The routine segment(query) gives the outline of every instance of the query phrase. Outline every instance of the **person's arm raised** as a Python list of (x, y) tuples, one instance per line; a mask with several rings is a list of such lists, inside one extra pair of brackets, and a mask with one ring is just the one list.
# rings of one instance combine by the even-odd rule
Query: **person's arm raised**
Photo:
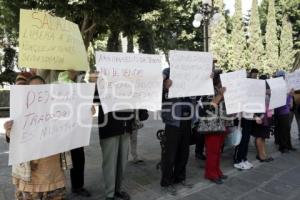
[(223, 100), (225, 91), (227, 90), (225, 89), (227, 88), (223, 87), (222, 88), (218, 90), (218, 92), (214, 97), (211, 103), (212, 103), (213, 106), (217, 107), (222, 100)]

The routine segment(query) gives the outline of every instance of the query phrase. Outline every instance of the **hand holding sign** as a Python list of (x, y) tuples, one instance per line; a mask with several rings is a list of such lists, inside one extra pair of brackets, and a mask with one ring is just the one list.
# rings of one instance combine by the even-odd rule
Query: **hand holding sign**
[(6, 134), (7, 137), (10, 138), (10, 134), (13, 124), (13, 120), (8, 120), (10, 121), (6, 121), (4, 124), (4, 127)]
[(166, 80), (164, 80), (163, 84), (165, 89), (169, 89), (172, 85), (172, 80), (168, 79)]
[(89, 145), (90, 133), (92, 125), (92, 114), (91, 107), (94, 95), (95, 85), (83, 83), (77, 84), (61, 84), (39, 85), (12, 86), (10, 95), (11, 115), (14, 122), (11, 132), (9, 164), (16, 164), (50, 156), (76, 148)]

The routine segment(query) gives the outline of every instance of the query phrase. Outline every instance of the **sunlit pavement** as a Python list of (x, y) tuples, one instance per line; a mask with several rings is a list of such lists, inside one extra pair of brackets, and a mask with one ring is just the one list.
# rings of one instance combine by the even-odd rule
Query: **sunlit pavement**
[[(268, 150), (276, 160), (270, 163), (260, 163), (255, 160), (256, 153), (252, 140), (249, 152), (249, 160), (255, 165), (254, 169), (247, 171), (239, 171), (232, 168), (232, 158), (233, 148), (227, 148), (223, 154), (222, 159), (222, 168), (226, 174), (230, 177), (223, 185), (215, 185), (203, 178), (204, 170), (204, 162), (195, 159), (192, 145), (187, 175), (188, 177), (187, 181), (194, 184), (193, 189), (188, 189), (177, 187), (179, 194), (175, 197), (163, 193), (159, 187), (160, 173), (156, 168), (156, 164), (160, 161), (160, 147), (159, 142), (156, 138), (156, 131), (164, 126), (160, 120), (153, 120), (153, 116), (139, 132), (139, 156), (145, 160), (145, 165), (135, 165), (131, 162), (129, 162), (124, 182), (124, 189), (130, 193), (133, 200), (175, 199), (194, 200), (253, 200), (280, 200), (300, 200), (300, 149), (294, 122), (293, 127), (293, 142), (298, 151), (286, 154), (281, 154), (277, 151), (272, 139), (268, 140)], [(92, 134), (91, 145), (85, 148), (86, 156), (86, 180), (85, 187), (92, 192), (92, 198), (79, 198), (68, 193), (68, 199), (73, 200), (87, 199), (94, 200), (104, 199), (104, 189), (101, 166), (101, 151), (98, 138), (97, 129), (93, 129)], [(0, 200), (13, 200), (14, 187), (11, 183), (11, 168), (7, 166), (8, 160), (8, 146), (5, 141), (3, 136), (0, 135)], [(3, 124), (7, 119), (0, 118), (0, 133), (3, 133)], [(70, 174), (66, 174), (68, 178)]]

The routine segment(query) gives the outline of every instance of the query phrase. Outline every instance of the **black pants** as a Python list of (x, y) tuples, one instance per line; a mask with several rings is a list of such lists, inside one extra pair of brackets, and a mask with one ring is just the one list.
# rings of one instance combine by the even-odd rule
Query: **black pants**
[(252, 121), (254, 120), (242, 119), (242, 136), (240, 144), (235, 148), (234, 159), (234, 163), (239, 163), (243, 161), (247, 161), (248, 149), (249, 144), (250, 140), (251, 133), (253, 132), (254, 124), (256, 122)]
[(290, 134), (291, 127), (290, 122), (290, 118), (289, 114), (284, 114), (286, 115), (278, 115), (277, 118), (277, 125), (276, 130), (277, 128), (276, 134), (277, 132), (277, 138), (279, 146), (279, 150), (283, 150), (290, 149), (292, 148), (291, 141), (291, 132)]
[(73, 168), (70, 170), (71, 180), (72, 189), (79, 189), (83, 187), (84, 185), (84, 171), (85, 161), (84, 148), (82, 147), (80, 148), (79, 148), (71, 150), (71, 155), (73, 164)]
[(195, 153), (197, 155), (203, 155), (204, 153), (204, 147), (205, 139), (204, 134), (196, 134), (198, 135), (194, 138), (196, 138), (196, 142)]
[(191, 133), (191, 120), (181, 121), (180, 127), (171, 126), (166, 124), (165, 128), (166, 140), (164, 144), (162, 149), (161, 164), (162, 171), (161, 186), (163, 187), (171, 185), (171, 184), (180, 182), (186, 180), (186, 166), (188, 161), (189, 155), (189, 148)]

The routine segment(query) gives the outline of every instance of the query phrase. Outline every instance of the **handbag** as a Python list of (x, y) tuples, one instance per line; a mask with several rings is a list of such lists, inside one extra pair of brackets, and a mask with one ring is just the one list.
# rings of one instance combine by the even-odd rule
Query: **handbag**
[[(203, 112), (205, 116), (200, 117), (200, 118), (197, 124), (197, 132), (199, 132), (201, 134), (206, 134), (211, 133), (209, 134), (218, 133), (224, 133), (226, 130), (225, 120), (220, 117), (221, 113), (221, 112), (216, 113), (218, 114), (214, 114), (214, 112), (212, 112), (212, 106), (207, 107), (209, 108), (204, 109), (204, 112)], [(217, 107), (220, 108), (220, 106)], [(210, 116), (210, 117), (208, 116), (209, 114)], [(219, 111), (219, 109), (217, 110)]]
[(218, 116), (219, 117), (211, 118), (203, 118), (199, 120), (198, 127), (198, 131), (197, 132), (201, 134), (206, 134), (211, 133), (209, 134), (220, 133), (224, 133), (226, 130), (225, 122)]
[(233, 128), (232, 129), (232, 130), (228, 136), (227, 137), (225, 143), (226, 146), (238, 146), (240, 144), (242, 137), (241, 120), (240, 118), (238, 126)]

